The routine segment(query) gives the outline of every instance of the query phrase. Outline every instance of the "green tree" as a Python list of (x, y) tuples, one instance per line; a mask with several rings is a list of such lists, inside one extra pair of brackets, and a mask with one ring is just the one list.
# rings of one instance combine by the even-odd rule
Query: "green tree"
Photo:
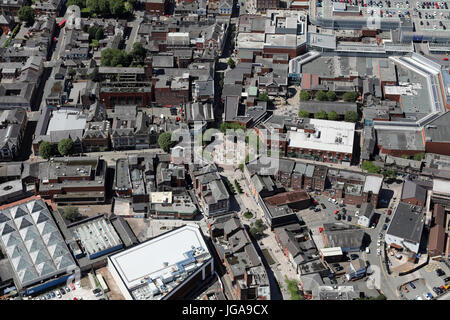
[(227, 62), (228, 66), (232, 69), (236, 68), (235, 67), (235, 63), (234, 60), (230, 57)]
[(309, 112), (304, 110), (300, 110), (298, 114), (299, 117), (304, 118), (309, 118), (310, 114)]
[(338, 112), (332, 111), (329, 114), (328, 112), (327, 118), (328, 116), (328, 120), (332, 120), (335, 121), (339, 119), (339, 115), (336, 113)]
[(165, 132), (161, 134), (160, 135), (158, 138), (158, 144), (161, 149), (168, 153), (175, 143), (176, 142), (172, 141), (172, 134), (169, 132)]
[(324, 111), (319, 111), (315, 113), (314, 116), (315, 119), (327, 119), (327, 113)]
[(362, 169), (368, 171), (370, 173), (380, 173), (381, 171), (381, 167), (379, 166), (374, 165), (372, 161), (364, 161), (362, 164)]
[(69, 206), (67, 206), (63, 208), (61, 213), (62, 217), (72, 222), (76, 221), (79, 217), (80, 216), (79, 211), (77, 207)]
[(344, 101), (348, 102), (352, 102), (356, 101), (357, 97), (358, 97), (358, 93), (356, 92), (347, 92), (345, 93), (344, 93), (343, 97)]
[(354, 123), (358, 121), (358, 113), (354, 111), (347, 111), (344, 116), (345, 121), (348, 122), (352, 122)]
[(58, 144), (58, 150), (60, 154), (64, 156), (68, 155), (73, 152), (73, 147), (74, 143), (73, 142), (70, 138), (65, 138), (67, 139), (62, 139)]
[(401, 158), (405, 159), (409, 159), (412, 157), (406, 154), (403, 154), (402, 156), (401, 154)]
[(96, 13), (100, 13), (100, 8), (99, 1), (97, 0), (86, 0), (86, 8), (90, 10), (90, 12)]
[(109, 4), (110, 12), (111, 14), (117, 16), (123, 14), (125, 10), (123, 0), (109, 0)]
[(258, 101), (259, 100), (266, 102), (269, 102), (270, 100), (270, 98), (267, 93), (263, 92), (264, 93), (260, 93), (258, 97)]
[(386, 178), (392, 179), (396, 177), (397, 173), (398, 172), (394, 169), (387, 169), (385, 170), (384, 170), (382, 174)]
[(80, 9), (85, 7), (86, 5), (86, 0), (68, 0), (66, 4), (66, 7), (68, 7), (72, 5), (76, 5), (76, 6), (80, 7)]
[(302, 90), (300, 93), (300, 101), (307, 101), (311, 99), (311, 95), (308, 91)]
[(141, 43), (137, 42), (133, 44), (133, 47), (130, 53), (130, 55), (135, 62), (144, 62), (147, 53), (145, 48), (143, 47)]
[(328, 91), (326, 94), (327, 100), (329, 101), (333, 101), (337, 100), (337, 97), (335, 92), (333, 91)]
[(220, 126), (220, 131), (223, 133), (225, 133), (227, 129), (236, 130), (240, 129), (245, 130), (245, 126), (244, 125), (236, 124), (238, 123), (223, 122)]
[(327, 96), (325, 92), (321, 90), (317, 91), (315, 95), (315, 99), (319, 101), (323, 101), (327, 100)]
[(422, 153), (415, 154), (413, 157), (414, 160), (418, 161), (422, 161), (425, 157), (425, 153), (422, 152)]
[(43, 158), (48, 160), (49, 159), (55, 154), (54, 150), (54, 146), (52, 143), (45, 141), (44, 141), (40, 144), (39, 149), (39, 156), (41, 156)]
[(285, 277), (285, 282), (287, 286), (287, 289), (290, 295), (291, 300), (304, 300), (306, 299), (302, 296), (298, 286), (298, 284), (296, 280), (288, 279), (290, 278)]
[(21, 22), (25, 22), (27, 25), (31, 25), (34, 23), (35, 19), (35, 14), (34, 9), (30, 6), (22, 6), (18, 11), (18, 17)]
[(254, 238), (258, 240), (259, 239), (264, 235), (264, 227), (263, 223), (261, 219), (257, 219), (254, 223), (253, 222), (250, 228), (250, 233)]
[(128, 67), (130, 63), (129, 57), (126, 53), (125, 51), (119, 49), (107, 48), (101, 52), (101, 64), (104, 66), (116, 67), (119, 66)]

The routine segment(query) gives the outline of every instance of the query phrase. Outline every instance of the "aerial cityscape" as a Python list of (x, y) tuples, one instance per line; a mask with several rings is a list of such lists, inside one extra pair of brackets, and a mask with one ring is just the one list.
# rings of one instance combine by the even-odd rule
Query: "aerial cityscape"
[[(342, 300), (450, 300), (450, 29), (450, 0), (434, 2), (418, 0), (1, 0), (0, 13), (0, 300), (173, 300), (196, 301)], [(266, 305), (254, 305), (249, 313), (264, 314)], [(212, 317), (216, 311), (239, 314), (238, 308), (206, 311)], [(197, 313), (190, 304), (186, 313)]]

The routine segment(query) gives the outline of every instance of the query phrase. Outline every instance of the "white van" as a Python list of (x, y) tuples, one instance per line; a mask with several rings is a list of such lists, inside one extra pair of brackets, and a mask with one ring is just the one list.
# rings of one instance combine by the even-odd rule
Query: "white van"
[(368, 247), (367, 246), (365, 250), (366, 254), (370, 254), (370, 248)]

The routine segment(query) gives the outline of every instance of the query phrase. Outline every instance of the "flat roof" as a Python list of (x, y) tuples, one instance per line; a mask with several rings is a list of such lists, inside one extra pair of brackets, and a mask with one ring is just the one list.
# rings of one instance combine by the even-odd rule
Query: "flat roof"
[(391, 235), (408, 241), (414, 243), (419, 243), (420, 241), (424, 225), (424, 216), (422, 212), (421, 207), (416, 207), (412, 205), (405, 203), (400, 202), (398, 205), (391, 222), (386, 232), (386, 235)]
[(207, 258), (211, 257), (207, 246), (199, 227), (196, 225), (189, 224), (177, 229), (170, 231), (150, 240), (116, 254), (110, 256), (110, 260), (116, 269), (128, 290), (131, 290), (140, 285), (142, 281), (153, 280), (161, 277), (166, 274), (171, 273), (176, 268), (179, 272), (180, 267), (179, 263), (189, 258), (188, 252), (195, 251), (202, 251), (207, 253)]
[(80, 110), (66, 109), (62, 109), (58, 110), (53, 110), (51, 115), (47, 129), (47, 135), (54, 131), (79, 130), (84, 130), (86, 125), (87, 118)]
[(172, 192), (152, 192), (150, 193), (151, 203), (172, 203)]
[(104, 218), (101, 218), (88, 221), (79, 225), (75, 227), (74, 233), (76, 237), (81, 243), (87, 254), (91, 256), (98, 254), (106, 250), (117, 247), (117, 248), (122, 246), (122, 242), (114, 228), (110, 222)]
[(297, 131), (288, 131), (289, 147), (298, 148), (318, 150), (323, 150), (336, 152), (351, 153), (353, 152), (353, 148), (355, 125), (354, 123), (325, 120), (315, 119), (309, 119), (309, 123), (313, 126), (316, 131), (320, 133), (318, 137), (313, 134), (308, 134), (302, 129), (297, 129)]

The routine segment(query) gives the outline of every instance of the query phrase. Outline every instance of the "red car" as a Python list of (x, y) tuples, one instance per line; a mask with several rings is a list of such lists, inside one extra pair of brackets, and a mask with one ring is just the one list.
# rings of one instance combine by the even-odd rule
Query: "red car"
[(340, 210), (335, 210), (334, 214), (337, 214), (339, 211)]
[(450, 60), (446, 57), (442, 59), (445, 61), (446, 61)]
[(387, 212), (388, 215), (391, 215), (392, 211), (389, 209)]
[(313, 203), (315, 204), (319, 204), (317, 203), (319, 202), (314, 200)]

